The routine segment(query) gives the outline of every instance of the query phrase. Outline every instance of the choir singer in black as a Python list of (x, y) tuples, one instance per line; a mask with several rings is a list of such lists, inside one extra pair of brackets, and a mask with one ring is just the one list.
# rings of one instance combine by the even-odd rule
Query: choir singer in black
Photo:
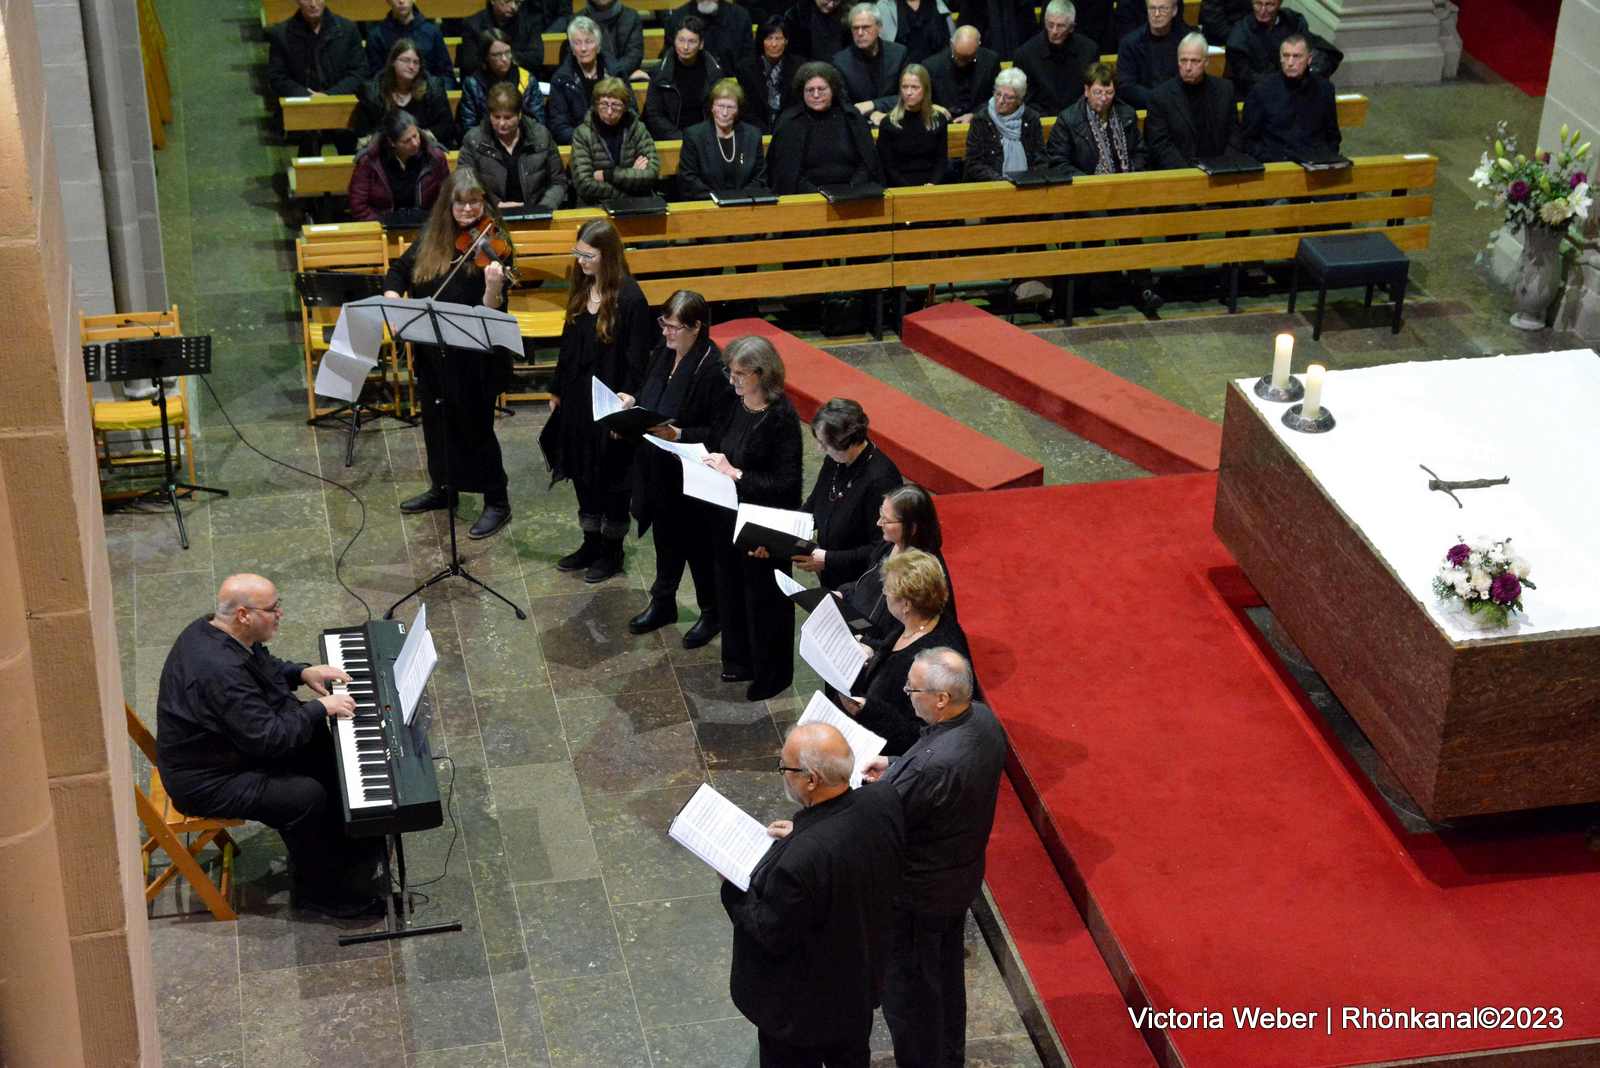
[(818, 575), (821, 584), (831, 589), (860, 577), (881, 538), (877, 523), (877, 509), (884, 495), (904, 481), (896, 465), (868, 437), (869, 419), (859, 402), (844, 398), (831, 398), (818, 409), (811, 422), (812, 432), (825, 457), (813, 489), (800, 509), (814, 516), (818, 547), (808, 556), (793, 557), (794, 567)]

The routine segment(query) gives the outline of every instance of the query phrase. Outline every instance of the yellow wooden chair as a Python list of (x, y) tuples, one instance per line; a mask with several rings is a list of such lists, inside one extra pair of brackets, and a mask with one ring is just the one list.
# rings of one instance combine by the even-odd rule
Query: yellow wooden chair
[[(389, 247), (382, 226), (376, 221), (306, 226), (296, 244), (296, 273), (331, 271), (384, 276), (389, 266)], [(309, 422), (336, 411), (340, 406), (320, 403), (314, 389), (316, 369), (328, 347), (328, 336), (339, 315), (339, 307), (309, 306), (301, 299), (301, 315)], [(387, 399), (374, 406), (395, 415), (415, 415), (415, 402), (412, 370), (408, 355), (403, 365), (395, 360), (382, 360), (373, 377), (381, 381)]]
[[(137, 447), (118, 452), (109, 436), (119, 432), (147, 433), (160, 430), (160, 412), (154, 398), (131, 400), (95, 400), (92, 383), (87, 389), (97, 454), (102, 469), (114, 472), (133, 467), (163, 464), (160, 448)], [(94, 315), (80, 314), (80, 338), (83, 345), (114, 341), (176, 336), (182, 333), (177, 305), (164, 311)], [(190, 410), (187, 377), (179, 377), (177, 390), (167, 395), (167, 410), (175, 459), (184, 465), (191, 483), (196, 482), (195, 458), (188, 417)], [(123, 500), (140, 495), (140, 490), (107, 489), (102, 479), (102, 499)]]
[[(129, 735), (150, 762), (151, 774), (148, 792), (135, 785), (137, 811), (149, 837), (141, 846), (147, 904), (155, 899), (171, 880), (181, 874), (218, 920), (235, 920), (238, 915), (230, 903), (233, 863), (238, 847), (226, 829), (243, 825), (246, 821), (240, 819), (191, 817), (180, 812), (165, 792), (157, 765), (155, 738), (130, 707), (124, 704)], [(220, 880), (214, 881), (201, 864), (198, 856), (211, 844), (220, 852)], [(157, 849), (165, 853), (170, 862), (154, 879), (150, 879), (151, 860)], [(192, 836), (186, 844), (179, 836)]]

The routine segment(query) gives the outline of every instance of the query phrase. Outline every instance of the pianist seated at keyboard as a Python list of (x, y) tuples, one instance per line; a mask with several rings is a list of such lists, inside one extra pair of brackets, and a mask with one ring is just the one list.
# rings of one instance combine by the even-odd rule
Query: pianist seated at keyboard
[[(219, 590), (216, 613), (191, 622), (178, 637), (161, 673), (157, 710), (158, 766), (167, 789), (179, 809), (189, 815), (254, 819), (278, 830), (288, 850), (295, 906), (344, 917), (382, 911), (374, 878), (383, 839), (352, 840), (345, 835), (329, 718), (351, 716), (356, 704), (348, 693), (329, 691), (350, 679), (340, 668), (291, 662), (272, 656), (265, 643), (276, 635), (284, 612), (273, 582), (259, 575), (240, 574), (227, 577)], [(304, 701), (295, 693), (303, 684), (318, 696)]]

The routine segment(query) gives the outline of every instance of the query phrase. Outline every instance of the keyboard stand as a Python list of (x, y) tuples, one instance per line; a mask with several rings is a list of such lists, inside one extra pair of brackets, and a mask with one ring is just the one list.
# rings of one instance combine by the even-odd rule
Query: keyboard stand
[[(382, 863), (384, 885), (391, 890), (384, 894), (386, 908), (385, 924), (382, 929), (338, 936), (338, 944), (342, 946), (415, 937), (437, 933), (462, 931), (461, 921), (446, 921), (432, 924), (409, 926), (406, 917), (411, 910), (407, 892), (407, 883), (402, 834), (388, 835), (390, 848), (385, 850)], [(391, 868), (391, 852), (395, 859)]]

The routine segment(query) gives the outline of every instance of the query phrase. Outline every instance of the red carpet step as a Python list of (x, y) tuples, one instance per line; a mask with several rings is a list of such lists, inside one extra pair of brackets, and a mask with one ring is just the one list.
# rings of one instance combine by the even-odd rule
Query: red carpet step
[(810, 419), (825, 400), (838, 396), (857, 400), (868, 412), (873, 440), (893, 459), (905, 477), (938, 493), (1043, 485), (1042, 465), (761, 319), (739, 319), (712, 326), (712, 337), (722, 347), (736, 337), (754, 334), (770, 339), (783, 358), (787, 376), (787, 391), (803, 419)]
[(1221, 426), (967, 303), (940, 303), (906, 317), (901, 332), (903, 344), (1112, 452), (1158, 475), (1216, 470), (1219, 461)]

